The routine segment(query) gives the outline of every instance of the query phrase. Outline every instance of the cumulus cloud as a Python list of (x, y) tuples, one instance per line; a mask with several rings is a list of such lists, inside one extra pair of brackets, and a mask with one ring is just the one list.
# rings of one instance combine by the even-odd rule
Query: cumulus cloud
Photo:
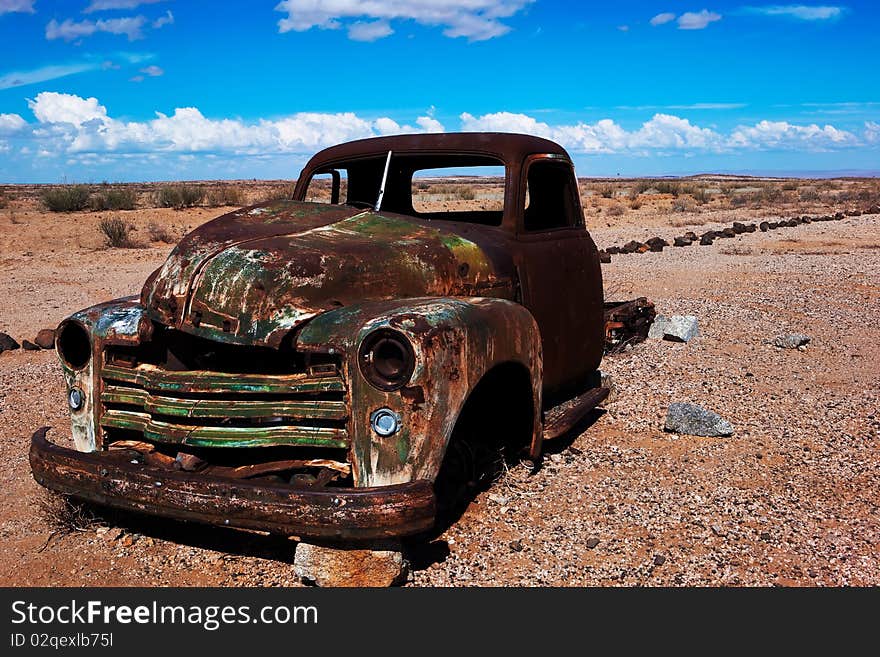
[(116, 35), (126, 35), (130, 41), (143, 38), (142, 28), (147, 20), (142, 16), (137, 16), (93, 21), (85, 20), (77, 22), (69, 18), (60, 23), (54, 18), (46, 26), (45, 35), (48, 40), (62, 39), (68, 41), (90, 36), (98, 32), (103, 32)]
[(721, 20), (722, 16), (720, 14), (703, 9), (699, 12), (687, 12), (681, 15), (678, 19), (678, 28), (684, 30), (698, 30), (705, 29), (710, 23)]
[[(391, 33), (390, 20), (412, 20), (423, 25), (442, 27), (445, 35), (451, 37), (463, 37), (473, 41), (487, 40), (507, 33), (511, 28), (501, 20), (513, 16), (535, 0), (335, 0), (331, 2), (317, 2), (313, 0), (282, 0), (274, 9), (288, 14), (278, 22), (279, 32), (304, 31), (314, 28), (339, 29), (345, 21), (371, 19), (373, 33), (379, 32), (378, 23), (387, 27), (385, 36)], [(354, 38), (369, 31), (365, 26), (354, 30), (349, 27), (349, 37)]]
[(753, 126), (739, 126), (731, 135), (729, 141), (731, 146), (736, 147), (754, 148), (763, 150), (801, 148), (807, 147), (811, 150), (827, 150), (832, 148), (858, 145), (859, 141), (855, 135), (850, 132), (838, 129), (831, 125), (820, 126), (816, 124), (806, 125), (797, 125), (782, 121), (771, 121), (763, 120)]
[(19, 114), (12, 114), (0, 113), (0, 134), (7, 134), (21, 130), (27, 125), (24, 119)]
[[(444, 132), (447, 128), (433, 116), (433, 109), (409, 124), (388, 117), (368, 118), (351, 112), (333, 113), (303, 112), (275, 119), (245, 120), (207, 117), (196, 107), (177, 108), (169, 114), (158, 112), (150, 120), (128, 121), (115, 118), (97, 98), (44, 91), (28, 102), (34, 118), (29, 122), (16, 114), (0, 114), (0, 136), (15, 133), (17, 142), (32, 153), (44, 150), (66, 157), (148, 157), (165, 155), (210, 157), (216, 154), (276, 157), (287, 154), (308, 154), (332, 144), (373, 136), (419, 132)], [(460, 129), (467, 131), (493, 131), (525, 133), (550, 138), (577, 154), (622, 154), (648, 156), (657, 154), (726, 153), (761, 150), (811, 152), (880, 145), (880, 123), (868, 122), (860, 135), (829, 125), (802, 125), (779, 121), (761, 121), (753, 125), (741, 125), (727, 132), (693, 123), (687, 118), (660, 112), (641, 124), (628, 128), (609, 118), (593, 122), (551, 124), (522, 113), (498, 112), (476, 116), (467, 112), (460, 115)]]
[(394, 31), (390, 26), (387, 21), (380, 20), (372, 22), (363, 22), (359, 21), (350, 25), (348, 29), (348, 35), (351, 40), (370, 42), (392, 35)]
[(144, 74), (152, 77), (156, 77), (164, 75), (164, 70), (160, 67), (155, 65), (151, 65), (144, 68), (140, 69), (140, 72)]
[(34, 0), (0, 0), (0, 15), (16, 12), (21, 13), (34, 13)]
[(652, 26), (657, 26), (668, 23), (676, 19), (675, 13), (665, 12), (656, 15), (649, 21)]
[(141, 5), (158, 3), (164, 0), (92, 0), (88, 6), (83, 11), (83, 13), (90, 13), (98, 11), (114, 10), (119, 9), (132, 9)]
[(834, 6), (779, 5), (769, 5), (771, 6), (751, 7), (746, 8), (751, 13), (755, 13), (770, 16), (780, 16), (794, 18), (807, 21), (826, 20), (840, 17), (844, 11), (844, 7)]
[(152, 120), (127, 122), (112, 118), (95, 97), (86, 98), (55, 92), (42, 92), (28, 103), (38, 123), (33, 129), (33, 136), (37, 141), (50, 139), (56, 150), (69, 153), (104, 152), (221, 152), (251, 154), (280, 153), (307, 153), (339, 142), (386, 134), (417, 132), (444, 131), (442, 124), (427, 116), (417, 118), (416, 126), (401, 125), (387, 117), (372, 120), (360, 117), (353, 113), (299, 113), (276, 120), (261, 120), (249, 123), (236, 119), (208, 119), (195, 107), (177, 108), (170, 116), (160, 112)]

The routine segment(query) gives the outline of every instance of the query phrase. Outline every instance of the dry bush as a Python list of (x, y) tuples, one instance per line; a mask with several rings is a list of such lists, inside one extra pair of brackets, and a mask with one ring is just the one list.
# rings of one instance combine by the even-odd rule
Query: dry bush
[(147, 228), (149, 240), (154, 243), (159, 242), (169, 244), (174, 244), (176, 239), (172, 232), (167, 228), (158, 224), (155, 222), (151, 222)]
[(614, 185), (609, 184), (599, 186), (597, 190), (603, 198), (613, 198), (615, 190)]
[(156, 194), (156, 204), (160, 207), (179, 209), (193, 207), (199, 204), (203, 199), (205, 194), (204, 190), (201, 186), (193, 185), (177, 185), (162, 187)]
[(762, 191), (758, 200), (765, 203), (774, 203), (780, 201), (783, 197), (782, 190), (774, 185), (768, 185), (763, 187)]
[(643, 180), (638, 182), (631, 188), (629, 192), (630, 198), (634, 198), (652, 188), (652, 181), (648, 180)]
[(10, 209), (9, 217), (12, 224), (17, 225), (24, 223), (18, 218), (14, 209)]
[(96, 194), (91, 199), (91, 206), (94, 211), (107, 211), (132, 210), (136, 208), (137, 196), (136, 192), (132, 189), (120, 188), (122, 189), (114, 189)]
[(66, 496), (45, 490), (38, 502), (40, 516), (48, 526), (51, 532), (49, 540), (58, 535), (66, 535), (76, 532), (90, 531), (107, 523), (89, 507)]
[(625, 213), (625, 209), (621, 204), (615, 203), (609, 207), (607, 211), (609, 215), (614, 217), (621, 216)]
[(634, 210), (638, 210), (641, 206), (642, 208), (642, 203), (638, 196), (637, 196), (630, 201), (630, 208)]
[(243, 191), (238, 186), (225, 185), (222, 185), (211, 188), (207, 193), (206, 198), (206, 202), (209, 207), (216, 207), (231, 206), (240, 207), (245, 204)]
[(464, 185), (462, 186), (456, 186), (455, 196), (461, 200), (474, 200), (476, 197), (476, 193), (474, 187), (469, 185)]
[(687, 199), (680, 197), (673, 199), (671, 208), (673, 212), (680, 213), (693, 211), (694, 209), (693, 202)]
[(4, 192), (0, 192), (0, 209), (4, 209), (8, 207), (9, 200), (5, 193)]
[(286, 184), (273, 186), (263, 194), (259, 202), (269, 202), (283, 200), (289, 200), (293, 198), (295, 188), (295, 184)]
[(750, 196), (745, 194), (739, 193), (740, 194), (735, 194), (730, 197), (730, 205), (735, 208), (745, 207), (750, 201)]
[(653, 186), (660, 194), (670, 194), (674, 197), (678, 197), (681, 192), (682, 194), (682, 183), (675, 181), (670, 181), (663, 180), (659, 181), (656, 181)]
[(58, 187), (45, 190), (41, 195), (41, 199), (46, 208), (52, 212), (65, 212), (80, 211), (85, 209), (89, 206), (90, 198), (90, 193), (88, 187), (84, 185), (65, 185), (67, 186)]
[(806, 201), (815, 201), (819, 200), (819, 195), (818, 191), (814, 188), (804, 188), (799, 193), (799, 200), (803, 202)]
[(133, 227), (118, 217), (101, 219), (99, 227), (104, 236), (106, 245), (111, 248), (134, 248), (137, 246), (131, 235)]
[(796, 191), (798, 188), (798, 181), (787, 181), (782, 184), (782, 191)]
[(711, 196), (705, 188), (697, 188), (692, 192), (692, 196), (696, 202), (702, 205), (710, 201), (711, 200)]

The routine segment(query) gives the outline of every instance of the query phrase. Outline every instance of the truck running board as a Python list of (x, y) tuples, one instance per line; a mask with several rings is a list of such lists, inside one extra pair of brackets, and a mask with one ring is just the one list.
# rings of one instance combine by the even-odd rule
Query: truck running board
[(575, 426), (592, 410), (605, 400), (610, 393), (610, 389), (606, 387), (595, 387), (577, 397), (562, 403), (552, 408), (545, 413), (543, 436), (543, 440), (552, 440), (560, 437), (565, 434)]

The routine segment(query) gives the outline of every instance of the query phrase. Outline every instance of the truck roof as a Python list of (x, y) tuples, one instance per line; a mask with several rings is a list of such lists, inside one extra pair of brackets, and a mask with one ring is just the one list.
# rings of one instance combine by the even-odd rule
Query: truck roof
[(476, 132), (455, 133), (428, 133), (387, 136), (357, 140), (330, 147), (319, 152), (313, 156), (304, 169), (311, 170), (327, 163), (364, 157), (384, 155), (390, 150), (396, 153), (429, 154), (471, 153), (492, 156), (506, 163), (521, 162), (524, 157), (534, 154), (556, 154), (568, 158), (567, 151), (554, 142), (537, 136), (511, 133)]

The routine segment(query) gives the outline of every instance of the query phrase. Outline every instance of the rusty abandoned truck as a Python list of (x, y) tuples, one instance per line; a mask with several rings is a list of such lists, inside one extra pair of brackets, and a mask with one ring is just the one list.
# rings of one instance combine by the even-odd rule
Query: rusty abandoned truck
[[(563, 147), (525, 134), (465, 133), (406, 135), (366, 139), (327, 148), (306, 163), (290, 200), (271, 201), (233, 211), (193, 230), (173, 249), (163, 266), (149, 276), (139, 296), (107, 302), (73, 314), (59, 325), (55, 342), (65, 378), (72, 428), (72, 447), (48, 440), (46, 427), (32, 436), (30, 462), (35, 480), (49, 489), (103, 505), (177, 519), (284, 534), (317, 541), (364, 542), (422, 534), (435, 526), (443, 473), (458, 468), (457, 440), (487, 440), (538, 461), (544, 440), (567, 432), (608, 395), (597, 379), (604, 338), (602, 281), (597, 249), (585, 227), (572, 162)], [(498, 208), (432, 211), (414, 202), (421, 171), (461, 174), (494, 166), (503, 178), (503, 203)], [(319, 188), (326, 192), (323, 202), (309, 201)]]

